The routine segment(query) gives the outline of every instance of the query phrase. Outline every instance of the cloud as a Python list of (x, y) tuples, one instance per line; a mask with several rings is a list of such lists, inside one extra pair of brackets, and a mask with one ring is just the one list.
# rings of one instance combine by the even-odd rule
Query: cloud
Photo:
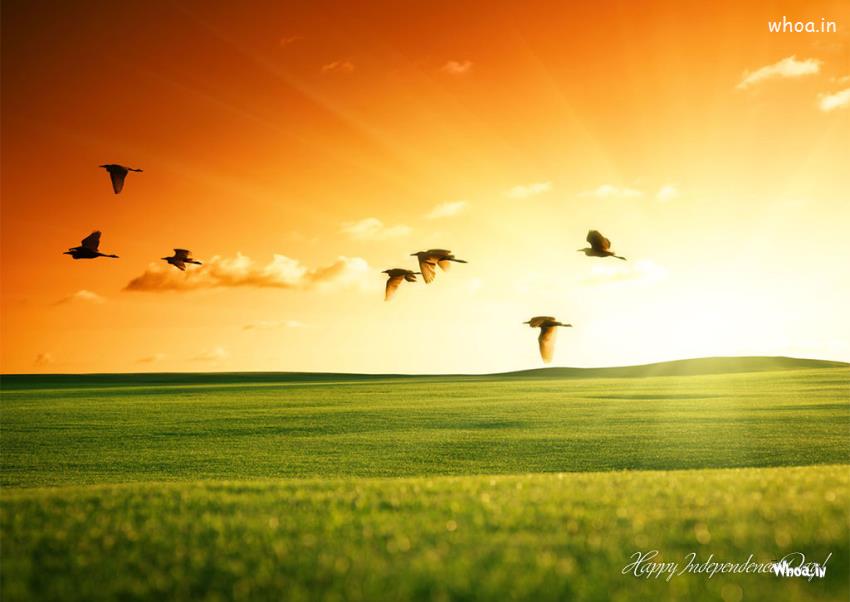
[(43, 367), (54, 363), (55, 359), (52, 353), (48, 352), (43, 352), (36, 355), (34, 361), (34, 365), (38, 367)]
[(304, 36), (296, 35), (290, 36), (284, 36), (279, 39), (279, 43), (281, 47), (287, 46), (295, 42), (302, 40)]
[(100, 295), (88, 290), (82, 289), (55, 302), (54, 305), (61, 305), (76, 302), (81, 302), (97, 304), (102, 304), (106, 302), (106, 299)]
[(161, 353), (156, 353), (149, 356), (145, 356), (137, 359), (135, 363), (146, 364), (155, 363), (164, 360), (166, 357), (166, 355)]
[(297, 320), (284, 320), (282, 321), (259, 321), (247, 324), (243, 326), (243, 330), (267, 330), (279, 328), (302, 328), (306, 326), (305, 324)]
[(543, 182), (539, 182), (515, 186), (506, 192), (507, 196), (511, 198), (523, 199), (550, 191), (552, 187), (550, 182), (546, 181)]
[(362, 258), (341, 256), (329, 265), (316, 268), (308, 268), (295, 259), (275, 253), (271, 262), (265, 265), (259, 265), (247, 256), (238, 253), (232, 258), (214, 256), (198, 268), (182, 272), (157, 264), (150, 264), (144, 273), (130, 281), (124, 290), (157, 292), (172, 291), (186, 291), (217, 288), (250, 287), (291, 289), (301, 290), (333, 286), (341, 286), (362, 282), (369, 271), (368, 263)]
[(592, 267), (590, 273), (579, 277), (579, 283), (586, 285), (595, 285), (624, 283), (655, 282), (665, 279), (668, 271), (663, 267), (650, 260), (639, 260), (634, 262), (624, 262), (618, 261), (614, 263), (600, 264)]
[(626, 187), (620, 187), (608, 184), (603, 184), (594, 189), (580, 193), (579, 196), (584, 197), (594, 197), (603, 199), (614, 198), (639, 198), (643, 196), (643, 192), (639, 190)]
[(820, 69), (821, 61), (814, 59), (797, 60), (795, 55), (783, 59), (774, 64), (765, 66), (750, 72), (745, 72), (744, 76), (741, 82), (737, 85), (737, 89), (745, 89), (757, 83), (767, 80), (777, 78), (795, 78), (818, 73)]
[(462, 61), (450, 60), (441, 67), (441, 71), (454, 76), (461, 76), (466, 74), (471, 71), (473, 64), (471, 61), (467, 60)]
[(216, 362), (221, 360), (228, 359), (230, 355), (227, 350), (220, 346), (217, 346), (203, 351), (197, 355), (192, 357), (191, 360), (195, 361), (210, 362)]
[(828, 112), (840, 108), (850, 106), (850, 88), (849, 88), (830, 94), (823, 94), (819, 95), (818, 105), (821, 111)]
[(326, 64), (321, 67), (321, 72), (326, 73), (333, 72), (350, 73), (354, 71), (355, 67), (353, 63), (347, 60), (337, 60)]
[(675, 199), (679, 197), (679, 191), (676, 185), (668, 184), (661, 187), (656, 194), (656, 200), (663, 202), (668, 202)]
[(454, 216), (462, 212), (468, 207), (468, 203), (465, 201), (457, 201), (453, 202), (446, 202), (436, 205), (429, 213), (425, 215), (426, 219), (436, 219)]
[(341, 231), (358, 240), (378, 240), (406, 236), (411, 232), (411, 228), (405, 225), (385, 226), (381, 220), (373, 217), (368, 217), (356, 222), (346, 222), (341, 225)]

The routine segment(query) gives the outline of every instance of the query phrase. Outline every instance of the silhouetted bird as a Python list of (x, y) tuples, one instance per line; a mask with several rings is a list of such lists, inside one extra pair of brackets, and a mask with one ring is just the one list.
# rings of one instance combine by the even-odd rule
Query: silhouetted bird
[(203, 264), (201, 262), (190, 257), (191, 251), (184, 249), (178, 249), (174, 248), (174, 256), (169, 257), (160, 258), (183, 272), (186, 268), (185, 263), (201, 265)]
[(99, 257), (118, 258), (118, 256), (113, 254), (105, 254), (98, 251), (100, 241), (101, 231), (95, 231), (81, 241), (81, 246), (71, 248), (63, 254), (71, 255), (73, 259), (93, 259)]
[(448, 270), (451, 264), (450, 262), (467, 263), (465, 260), (457, 259), (450, 251), (442, 249), (431, 249), (414, 253), (410, 256), (417, 256), (421, 272), (426, 283), (430, 283), (434, 280), (436, 273), (435, 269), (438, 265), (444, 271)]
[(554, 346), (556, 335), (556, 327), (572, 327), (572, 324), (565, 324), (558, 321), (553, 317), (549, 316), (538, 316), (532, 318), (523, 324), (528, 324), (533, 328), (540, 328), (540, 334), (538, 338), (540, 354), (545, 363), (551, 363), (554, 352)]
[(403, 281), (412, 282), (416, 282), (416, 275), (421, 273), (405, 269), (397, 268), (384, 270), (382, 273), (388, 274), (385, 292), (385, 301), (389, 301), (393, 296), (400, 285)]
[(590, 230), (587, 235), (586, 240), (591, 245), (589, 248), (579, 249), (578, 252), (584, 252), (586, 256), (599, 257), (607, 257), (612, 256), (622, 260), (626, 260), (626, 258), (614, 254), (610, 249), (611, 245), (610, 240), (605, 237), (598, 231), (594, 230)]
[(118, 164), (106, 164), (98, 166), (107, 170), (110, 176), (113, 189), (115, 194), (119, 194), (123, 188), (126, 175), (131, 171), (138, 172), (142, 172), (142, 169), (129, 168)]

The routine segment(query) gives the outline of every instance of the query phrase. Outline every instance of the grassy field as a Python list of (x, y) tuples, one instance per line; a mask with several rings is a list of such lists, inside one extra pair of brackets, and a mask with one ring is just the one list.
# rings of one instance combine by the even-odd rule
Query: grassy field
[[(850, 368), (844, 365), (756, 359), (751, 372), (723, 369), (722, 362), (591, 372), (548, 371), (486, 377), (357, 377), (350, 375), (200, 375), (5, 377), (2, 383), (1, 599), (414, 599), (459, 600), (548, 599), (847, 600), (850, 595)], [(759, 574), (641, 578), (620, 573), (634, 552), (654, 550), (684, 566), (689, 553), (723, 562), (767, 561), (795, 551), (820, 562), (831, 552), (826, 579), (812, 581)]]

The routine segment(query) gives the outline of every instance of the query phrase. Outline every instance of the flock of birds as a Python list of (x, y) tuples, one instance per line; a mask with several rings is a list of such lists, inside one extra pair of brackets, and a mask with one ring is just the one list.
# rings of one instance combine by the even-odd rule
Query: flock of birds
[[(443, 249), (431, 249), (410, 254), (417, 258), (420, 272), (402, 268), (391, 268), (382, 271), (387, 277), (385, 292), (385, 301), (389, 301), (395, 294), (402, 282), (417, 282), (417, 276), (421, 275), (425, 283), (429, 284), (435, 280), (438, 266), (442, 271), (447, 271), (453, 263), (467, 263), (467, 261), (457, 258), (451, 251)], [(573, 326), (562, 322), (551, 316), (536, 316), (523, 323), (540, 330), (538, 341), (541, 358), (547, 363), (552, 361), (557, 328)], [(99, 249), (101, 236), (101, 231), (95, 231), (82, 240), (80, 246), (70, 248), (64, 254), (70, 255), (73, 259), (118, 258), (118, 255), (102, 253)], [(615, 254), (611, 249), (611, 241), (596, 230), (589, 230), (585, 241), (591, 246), (577, 250), (589, 257), (607, 258), (612, 257), (622, 260), (627, 258)], [(131, 172), (142, 172), (142, 169), (131, 168), (118, 164), (105, 164), (99, 166), (108, 172), (114, 193), (119, 195), (123, 189), (126, 176)], [(186, 264), (203, 265), (200, 261), (192, 258), (190, 250), (175, 248), (174, 255), (160, 258), (181, 271), (186, 271)]]

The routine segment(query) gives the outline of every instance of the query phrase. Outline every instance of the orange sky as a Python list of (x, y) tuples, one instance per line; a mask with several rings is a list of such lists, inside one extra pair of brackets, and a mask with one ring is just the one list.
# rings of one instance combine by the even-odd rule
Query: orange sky
[[(618, 365), (704, 355), (770, 354), (850, 360), (850, 159), (850, 4), (843, 2), (690, 3), (672, 2), (515, 3), (465, 2), (386, 3), (270, 2), (221, 3), (193, 2), (55, 3), (3, 2), (2, 15), (2, 371), (7, 372), (278, 370), (397, 372), (489, 372), (539, 366), (534, 332), (520, 322), (547, 313), (576, 326), (559, 334), (555, 365)], [(450, 248), (467, 261), (430, 284), (404, 284), (391, 303), (383, 303), (384, 268), (416, 266), (410, 252), (434, 247)], [(601, 229), (630, 261), (591, 259), (577, 253), (589, 228)], [(103, 231), (102, 249), (122, 258), (75, 262), (62, 252), (96, 228)], [(836, 20), (838, 33), (768, 33), (767, 20)], [(110, 161), (143, 168), (116, 197), (99, 165)], [(158, 259), (183, 246), (208, 265), (186, 277)], [(182, 290), (123, 290), (145, 272)]]

